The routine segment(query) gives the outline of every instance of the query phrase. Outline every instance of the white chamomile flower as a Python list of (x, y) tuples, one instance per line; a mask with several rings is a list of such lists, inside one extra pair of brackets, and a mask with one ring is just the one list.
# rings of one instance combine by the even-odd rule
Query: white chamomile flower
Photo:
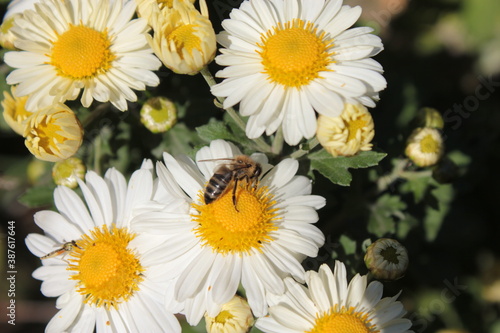
[(153, 55), (146, 38), (149, 28), (145, 19), (131, 19), (135, 13), (135, 2), (121, 0), (111, 1), (89, 0), (42, 0), (34, 5), (34, 10), (25, 10), (22, 17), (15, 20), (11, 32), (16, 36), (15, 47), (21, 50), (6, 53), (4, 59), (9, 66), (16, 68), (7, 78), (7, 84), (19, 84), (16, 91), (17, 96), (29, 96), (26, 105), (27, 110), (32, 111), (59, 102), (76, 99), (83, 88), (81, 100), (83, 106), (88, 107), (94, 99), (101, 102), (110, 102), (120, 110), (127, 110), (127, 101), (136, 101), (137, 97), (132, 89), (145, 90), (147, 86), (155, 86), (159, 84), (159, 79), (152, 71), (161, 67), (161, 62)]
[(334, 273), (325, 263), (320, 267), (319, 272), (307, 271), (306, 276), (307, 289), (289, 277), (284, 280), (288, 290), (284, 295), (276, 297), (270, 295), (270, 301), (269, 316), (257, 319), (256, 327), (266, 333), (317, 333), (338, 332), (361, 333), (396, 333), (413, 332), (408, 330), (412, 325), (410, 320), (401, 317), (406, 313), (401, 302), (397, 301), (398, 296), (382, 298), (383, 286), (379, 281), (373, 281), (367, 287), (367, 277), (356, 274), (348, 285), (344, 263), (336, 261)]
[(316, 131), (316, 112), (331, 117), (339, 116), (346, 102), (353, 104), (361, 103), (373, 108), (380, 92), (386, 87), (386, 81), (382, 75), (382, 66), (371, 58), (383, 49), (380, 38), (370, 33), (374, 30), (366, 26), (349, 29), (361, 15), (361, 7), (342, 6), (342, 0), (251, 0), (243, 2), (239, 8), (232, 11), (229, 19), (223, 21), (222, 25), (225, 30), (218, 35), (217, 41), (224, 47), (215, 59), (218, 64), (226, 67), (215, 75), (226, 80), (212, 87), (212, 94), (225, 98), (224, 109), (239, 103), (239, 111), (244, 116), (250, 116), (246, 131), (248, 137), (257, 138), (265, 132), (268, 136), (282, 126), (286, 143), (296, 146), (302, 138), (312, 138)]
[(34, 217), (36, 224), (45, 231), (45, 235), (31, 234), (26, 237), (26, 244), (31, 252), (41, 258), (43, 266), (33, 271), (33, 277), (42, 281), (41, 292), (48, 297), (58, 297), (56, 307), (61, 310), (47, 324), (46, 332), (151, 332), (181, 332), (180, 324), (174, 315), (164, 309), (165, 287), (168, 283), (161, 261), (155, 259), (156, 246), (165, 241), (164, 237), (139, 232), (130, 225), (135, 215), (143, 210), (152, 209), (151, 204), (155, 187), (152, 172), (152, 162), (146, 161), (141, 169), (132, 175), (128, 185), (123, 175), (115, 169), (109, 169), (103, 178), (90, 170), (86, 176), (86, 183), (78, 179), (85, 201), (66, 186), (58, 186), (54, 193), (54, 200), (58, 211), (39, 211)]
[(136, 221), (136, 228), (163, 233), (170, 237), (161, 253), (175, 282), (167, 293), (167, 307), (177, 310), (184, 307), (183, 312), (191, 325), (197, 324), (206, 311), (210, 318), (218, 315), (222, 306), (234, 296), (240, 283), (245, 290), (249, 305), (256, 316), (262, 316), (267, 312), (266, 293), (271, 292), (278, 294), (285, 292), (284, 278), (289, 275), (300, 281), (304, 281), (304, 270), (300, 262), (307, 256), (315, 257), (324, 241), (324, 235), (314, 224), (318, 219), (317, 209), (325, 205), (325, 198), (311, 194), (312, 185), (308, 177), (296, 175), (299, 163), (293, 159), (285, 159), (275, 166), (269, 165), (264, 154), (254, 154), (249, 157), (262, 166), (261, 180), (253, 184), (243, 180), (239, 181), (233, 198), (233, 181), (212, 203), (206, 204), (204, 198), (205, 187), (219, 167), (224, 164), (232, 168), (241, 163), (233, 158), (242, 154), (234, 145), (222, 140), (214, 140), (210, 145), (199, 150), (194, 161), (185, 156), (176, 159), (168, 153), (164, 154), (165, 165), (158, 163), (157, 170), (160, 182), (174, 199), (179, 200), (177, 209), (170, 208), (169, 213), (159, 211), (142, 214)]

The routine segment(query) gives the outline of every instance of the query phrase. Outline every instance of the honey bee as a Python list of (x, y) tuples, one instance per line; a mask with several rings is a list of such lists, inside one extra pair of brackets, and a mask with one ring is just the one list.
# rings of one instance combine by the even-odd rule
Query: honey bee
[(46, 259), (55, 257), (67, 252), (71, 252), (72, 251), (74, 247), (81, 248), (77, 245), (76, 241), (72, 240), (74, 241), (67, 242), (63, 244), (62, 243), (62, 247), (51, 252), (39, 258), (42, 259)]
[(199, 161), (227, 160), (231, 161), (220, 165), (215, 171), (205, 188), (204, 196), (205, 204), (209, 204), (221, 197), (230, 187), (230, 185), (234, 182), (232, 190), (232, 197), (234, 208), (238, 211), (236, 204), (236, 190), (239, 181), (246, 180), (250, 184), (256, 184), (262, 171), (261, 165), (245, 155), (239, 155), (232, 158), (226, 158), (206, 160)]

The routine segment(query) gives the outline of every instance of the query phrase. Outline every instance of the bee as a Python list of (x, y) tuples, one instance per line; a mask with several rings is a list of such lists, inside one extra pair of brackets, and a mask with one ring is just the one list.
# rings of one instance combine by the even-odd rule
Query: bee
[(262, 171), (261, 165), (245, 155), (239, 155), (232, 158), (226, 158), (206, 160), (201, 161), (225, 160), (229, 160), (230, 162), (222, 164), (215, 170), (213, 175), (206, 186), (204, 193), (205, 204), (209, 204), (221, 197), (230, 187), (231, 183), (233, 185), (232, 192), (232, 197), (234, 208), (238, 211), (236, 204), (236, 190), (239, 181), (245, 180), (251, 184), (256, 184)]
[(72, 251), (74, 247), (81, 248), (77, 245), (76, 241), (72, 240), (74, 241), (67, 242), (63, 244), (62, 243), (62, 247), (51, 252), (39, 258), (42, 259), (46, 259), (55, 257), (67, 252), (71, 252)]

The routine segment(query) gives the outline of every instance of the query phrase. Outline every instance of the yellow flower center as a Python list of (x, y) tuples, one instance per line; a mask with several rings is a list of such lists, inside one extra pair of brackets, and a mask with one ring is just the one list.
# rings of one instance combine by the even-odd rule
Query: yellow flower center
[(367, 124), (366, 120), (360, 118), (354, 120), (348, 121), (346, 125), (348, 130), (348, 135), (347, 142), (348, 142), (356, 138), (357, 132), (363, 129), (363, 127)]
[(317, 28), (310, 22), (306, 23), (300, 19), (295, 19), (284, 24), (284, 27), (280, 22), (272, 31), (268, 30), (265, 35), (261, 36), (261, 43), (256, 44), (262, 49), (258, 52), (262, 59), (262, 63), (264, 67), (264, 71), (268, 76), (269, 80), (287, 87), (292, 87), (299, 88), (304, 85), (308, 84), (313, 80), (320, 77), (320, 72), (328, 70), (327, 66), (334, 62), (332, 58), (333, 53), (329, 51), (333, 44), (332, 39), (325, 39), (325, 32), (318, 34)]
[(136, 254), (127, 247), (129, 243), (135, 236), (125, 228), (117, 228), (113, 225), (110, 230), (106, 225), (101, 228), (96, 227), (89, 235), (85, 235), (78, 242), (78, 247), (73, 250), (72, 255), (75, 259), (70, 259), (70, 265), (67, 269), (77, 272), (70, 278), (77, 281), (77, 291), (85, 296), (85, 303), (99, 307), (103, 306), (107, 309), (113, 307), (117, 310), (120, 303), (128, 300), (139, 289), (139, 285), (143, 278), (142, 273), (145, 269), (141, 266), (140, 261)]
[(222, 310), (214, 319), (215, 322), (220, 324), (224, 324), (228, 321), (234, 318), (234, 314), (233, 316), (229, 311), (225, 310)]
[(66, 133), (60, 125), (57, 119), (71, 117), (71, 115), (66, 115), (66, 111), (62, 110), (62, 111), (42, 117), (40, 121), (32, 127), (26, 137), (31, 147), (35, 150), (42, 150), (46, 152), (52, 152), (56, 153), (60, 151), (68, 137), (64, 135)]
[(158, 0), (156, 1), (157, 3), (159, 8), (162, 9), (166, 7), (167, 8), (172, 8), (173, 6), (173, 0)]
[[(167, 40), (174, 43), (177, 50), (185, 50), (191, 54), (194, 49), (202, 51), (202, 40), (196, 35), (196, 31), (199, 25), (193, 24), (186, 24), (178, 27), (172, 31), (168, 35)], [(182, 56), (181, 52), (178, 54)]]
[(354, 307), (345, 308), (343, 305), (339, 310), (337, 305), (336, 305), (327, 312), (316, 318), (314, 327), (305, 333), (337, 333), (341, 332), (358, 333), (378, 333), (381, 331), (376, 329), (376, 325), (372, 324), (368, 314), (364, 312), (357, 312)]
[[(252, 248), (261, 249), (263, 243), (272, 241), (271, 232), (278, 229), (275, 223), (278, 209), (273, 207), (276, 202), (268, 191), (267, 187), (256, 188), (247, 184), (239, 186), (236, 192), (236, 208), (233, 203), (232, 189), (228, 189), (221, 197), (209, 204), (200, 204), (193, 203), (192, 205), (200, 214), (191, 216), (198, 225), (195, 229), (195, 234), (202, 239), (202, 244), (209, 246), (215, 251), (223, 254), (248, 253)], [(204, 194), (200, 191), (200, 203)]]
[(439, 149), (439, 142), (437, 142), (431, 134), (427, 134), (420, 142), (420, 147), (422, 152), (425, 153), (438, 153)]
[(81, 25), (70, 25), (68, 30), (62, 34), (58, 36), (57, 41), (53, 42), (51, 58), (51, 64), (56, 67), (59, 75), (78, 80), (94, 77), (107, 71), (111, 66), (112, 61), (115, 59), (115, 55), (110, 51), (111, 42), (106, 31), (100, 32), (88, 27)]

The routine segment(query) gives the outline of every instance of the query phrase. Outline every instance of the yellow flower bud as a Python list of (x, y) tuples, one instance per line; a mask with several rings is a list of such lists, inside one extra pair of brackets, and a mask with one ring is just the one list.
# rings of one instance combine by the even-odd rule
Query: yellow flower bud
[(14, 41), (15, 43), (16, 38), (12, 32), (10, 30), (12, 27), (16, 18), (17, 18), (23, 15), (19, 14), (16, 14), (4, 19), (0, 27), (0, 46), (5, 49), (11, 50), (15, 50)]
[(153, 133), (159, 133), (168, 131), (177, 121), (177, 116), (176, 107), (174, 103), (168, 99), (164, 97), (150, 98), (143, 106), (140, 111), (141, 121), (143, 125), (147, 128)]
[(45, 177), (44, 177), (50, 170), (51, 163), (34, 158), (28, 163), (28, 164), (26, 172), (27, 174), (27, 178), (30, 184), (36, 184), (40, 181), (44, 181)]
[(366, 151), (371, 150), (372, 146), (371, 141), (374, 136), (374, 125), (372, 117), (367, 108), (360, 104), (356, 105), (350, 104), (345, 104), (344, 110), (340, 116), (336, 117), (329, 117), (322, 115), (318, 116), (317, 138), (325, 150), (334, 156), (350, 156), (354, 155), (360, 151)]
[(418, 128), (414, 130), (410, 136), (405, 150), (405, 154), (418, 166), (423, 167), (431, 166), (437, 163), (443, 154), (443, 140), (438, 129), (426, 127), (424, 128)]
[(187, 74), (192, 75), (196, 74), (214, 59), (216, 51), (216, 39), (214, 30), (208, 16), (208, 10), (204, 0), (200, 0), (201, 13), (197, 10), (191, 2), (184, 0), (173, 0), (171, 8), (165, 7), (159, 12), (152, 12), (150, 22), (153, 29), (154, 36), (152, 38), (148, 35), (150, 44), (154, 52), (166, 67), (179, 74)]
[(70, 108), (63, 104), (55, 104), (55, 105), (45, 108), (35, 113), (26, 120), (26, 126), (24, 134), (26, 147), (36, 158), (47, 161), (56, 162), (69, 158), (76, 153), (81, 145), (83, 136), (83, 129), (78, 119)]
[(254, 319), (249, 305), (246, 300), (238, 296), (234, 296), (229, 302), (223, 305), (221, 310), (217, 316), (211, 317), (205, 314), (206, 328), (207, 333), (247, 333), (254, 323)]
[(14, 131), (20, 135), (24, 135), (25, 125), (26, 127), (25, 120), (33, 114), (25, 109), (25, 105), (28, 98), (28, 96), (19, 97), (15, 97), (16, 86), (11, 86), (11, 94), (4, 90), (4, 99), (1, 103), (4, 110), (3, 112), (3, 116), (6, 122)]
[(404, 276), (409, 263), (408, 254), (406, 248), (397, 241), (397, 240), (385, 238), (381, 238), (370, 245), (367, 249), (364, 260), (367, 267), (376, 279), (387, 280), (396, 280)]
[(435, 109), (426, 107), (427, 108), (422, 108), (419, 112), (420, 123), (422, 124), (422, 127), (427, 127), (439, 129), (443, 129), (444, 125), (444, 121), (440, 113), (440, 112)]
[(76, 188), (78, 184), (77, 179), (84, 179), (86, 169), (81, 159), (75, 157), (71, 157), (67, 159), (55, 163), (52, 169), (52, 177), (54, 181), (57, 185), (62, 185), (66, 186), (70, 188)]

